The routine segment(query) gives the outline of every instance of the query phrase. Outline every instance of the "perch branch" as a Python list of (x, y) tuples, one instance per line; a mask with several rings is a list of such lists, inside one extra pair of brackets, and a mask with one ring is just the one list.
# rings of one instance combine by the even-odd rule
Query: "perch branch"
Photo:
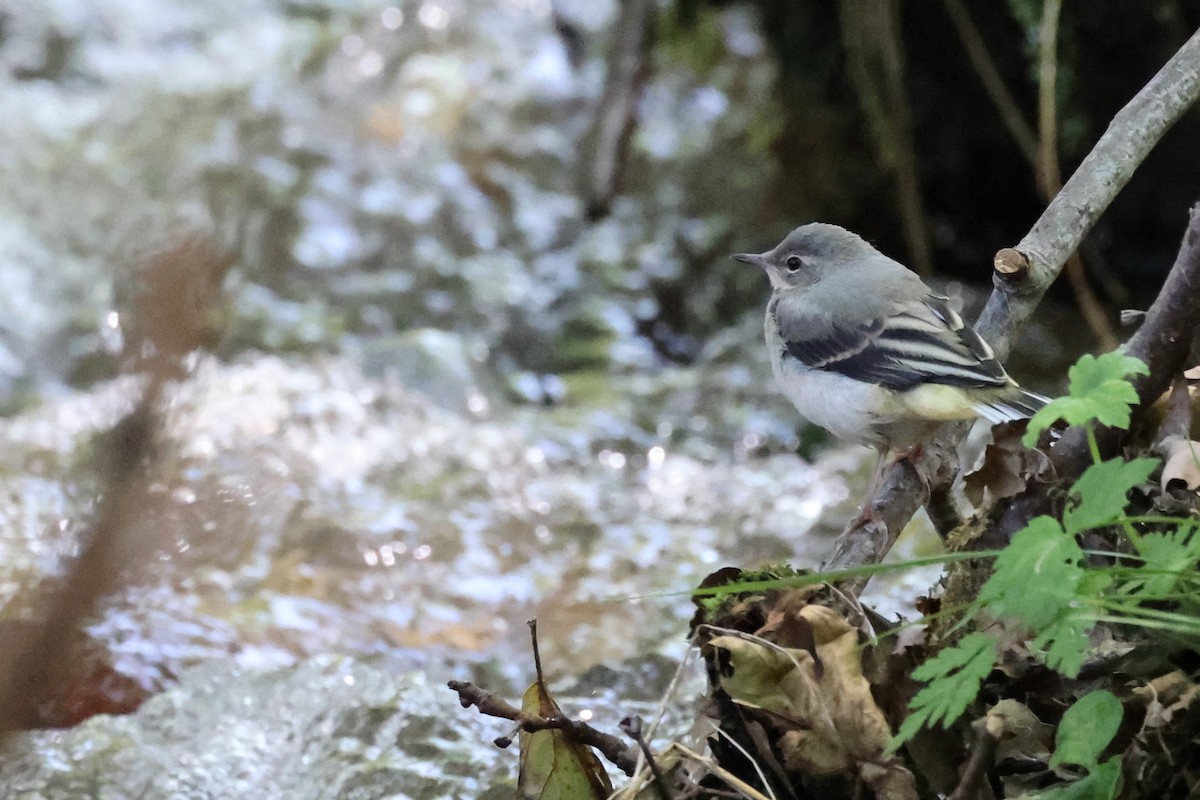
[[(975, 328), (1003, 359), (1015, 337), (1080, 241), (1162, 135), (1200, 95), (1200, 34), (1199, 30), (1114, 118), (1108, 129), (1017, 247), (997, 253), (994, 290)], [(845, 529), (826, 568), (837, 569), (879, 562), (929, 493), (929, 488), (951, 479), (958, 469), (954, 445), (965, 427), (961, 424), (948, 425), (915, 463), (905, 459), (889, 468), (871, 504), (875, 514)], [(1152, 375), (1162, 368), (1161, 355), (1151, 354)], [(1147, 346), (1153, 333), (1138, 332)], [(1139, 381), (1139, 392), (1148, 391), (1148, 381)], [(1193, 292), (1184, 290), (1194, 308)], [(854, 582), (849, 588), (860, 589), (864, 583)], [(1185, 243), (1195, 239), (1190, 230)], [(1160, 380), (1170, 381), (1173, 372)]]

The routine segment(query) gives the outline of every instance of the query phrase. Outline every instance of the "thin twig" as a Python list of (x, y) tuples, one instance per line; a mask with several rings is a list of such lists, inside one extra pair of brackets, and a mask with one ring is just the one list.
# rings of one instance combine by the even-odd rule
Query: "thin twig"
[(946, 800), (970, 800), (977, 797), (980, 785), (986, 774), (987, 769), (992, 765), (997, 750), (998, 740), (988, 728), (988, 717), (974, 721), (971, 727), (975, 735), (975, 740), (968, 760), (965, 766), (959, 783)]
[(849, 71), (862, 109), (870, 125), (880, 166), (892, 175), (898, 208), (911, 263), (918, 273), (928, 276), (934, 270), (927, 216), (921, 196), (918, 165), (912, 133), (905, 78), (904, 54), (900, 36), (900, 12), (898, 0), (842, 0), (839, 11)]
[(595, 748), (612, 763), (628, 775), (632, 776), (636, 770), (639, 751), (636, 746), (628, 746), (618, 737), (600, 731), (581, 721), (561, 716), (545, 718), (523, 712), (492, 693), (478, 687), (469, 682), (449, 681), (447, 686), (459, 695), (460, 704), (465, 708), (475, 706), (482, 715), (512, 720), (523, 730), (530, 733), (545, 730), (559, 730), (574, 742)]
[(718, 764), (712, 758), (707, 758), (679, 743), (673, 743), (672, 748), (697, 762), (706, 766), (712, 774), (719, 778), (747, 798), (751, 800), (774, 800), (774, 796), (768, 797)]
[(1039, 78), (1038, 115), (1039, 147), (1036, 167), (1038, 181), (1046, 197), (1052, 197), (1060, 187), (1060, 170), (1058, 152), (1057, 113), (1057, 37), (1061, 8), (1061, 0), (1044, 0), (1039, 36), (1038, 74)]
[(1031, 167), (1036, 170), (1038, 163), (1038, 140), (1032, 128), (1026, 121), (1017, 103), (1007, 87), (987, 49), (982, 36), (972, 20), (968, 11), (962, 0), (942, 0), (943, 4), (975, 70), (983, 83), (985, 91), (996, 108), (1000, 118)]
[[(1046, 200), (1050, 201), (1061, 188), (1061, 170), (1058, 151), (1057, 104), (1057, 37), (1062, 4), (1061, 0), (1044, 0), (1039, 37), (1039, 100), (1038, 104), (1039, 152), (1036, 169), (1038, 186)], [(1077, 252), (1072, 252), (1067, 261), (1065, 271), (1080, 310), (1102, 349), (1109, 350), (1115, 348), (1118, 340), (1102, 304), (1091, 287), (1082, 260)]]
[(656, 791), (662, 800), (671, 800), (669, 789), (665, 778), (643, 734), (643, 722), (640, 716), (635, 715), (622, 720), (619, 725), (622, 731), (635, 740), (652, 775)]

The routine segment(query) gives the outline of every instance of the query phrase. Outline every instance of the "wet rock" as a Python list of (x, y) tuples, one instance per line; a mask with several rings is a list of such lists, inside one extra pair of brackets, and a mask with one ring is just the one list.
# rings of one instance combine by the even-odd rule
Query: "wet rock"
[[(391, 671), (368, 662), (321, 656), (285, 670), (247, 670), (219, 660), (185, 673), (177, 685), (126, 717), (97, 716), (73, 730), (18, 734), (0, 776), (0, 792), (4, 797), (73, 800), (80, 797), (134, 796), (147, 800), (171, 800), (183, 796), (230, 797), (284, 797), (300, 800), (403, 797), (474, 800), (513, 796), (517, 772), (517, 749), (499, 750), (491, 741), (510, 732), (511, 723), (461, 708), (444, 681), (461, 676), (450, 670), (443, 676)], [(559, 695), (558, 700), (568, 714), (587, 708), (595, 725), (614, 731), (617, 720), (630, 714), (654, 715), (658, 702)], [(689, 717), (672, 704), (659, 737), (680, 733)]]
[(515, 785), (515, 756), (497, 750), (491, 742), (507, 725), (462, 711), (442, 682), (419, 673), (399, 674), (351, 660), (326, 657), (279, 672), (250, 672), (218, 661), (185, 674), (178, 686), (148, 702), (135, 714), (123, 717), (97, 717), (70, 731), (20, 734), (8, 756), (0, 784), (2, 796), (65, 800), (88, 796), (135, 796), (149, 800), (171, 800), (183, 796), (236, 797), (256, 796), (319, 800), (331, 798), (478, 798)]

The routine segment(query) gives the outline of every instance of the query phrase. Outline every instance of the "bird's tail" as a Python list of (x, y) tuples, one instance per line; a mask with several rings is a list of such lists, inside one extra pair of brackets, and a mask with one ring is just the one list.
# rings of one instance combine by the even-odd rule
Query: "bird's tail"
[(1051, 398), (1014, 386), (995, 399), (979, 403), (974, 406), (975, 412), (992, 424), (1029, 418), (1049, 402)]

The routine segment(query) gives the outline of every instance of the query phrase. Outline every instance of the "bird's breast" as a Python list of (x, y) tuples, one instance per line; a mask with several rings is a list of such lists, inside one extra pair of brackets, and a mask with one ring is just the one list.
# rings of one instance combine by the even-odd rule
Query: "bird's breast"
[(856, 380), (834, 372), (810, 368), (788, 352), (772, 316), (768, 313), (766, 323), (766, 338), (775, 379), (781, 391), (805, 418), (844, 440), (878, 447), (888, 445), (888, 437), (881, 427), (895, 422), (895, 393), (877, 385)]

